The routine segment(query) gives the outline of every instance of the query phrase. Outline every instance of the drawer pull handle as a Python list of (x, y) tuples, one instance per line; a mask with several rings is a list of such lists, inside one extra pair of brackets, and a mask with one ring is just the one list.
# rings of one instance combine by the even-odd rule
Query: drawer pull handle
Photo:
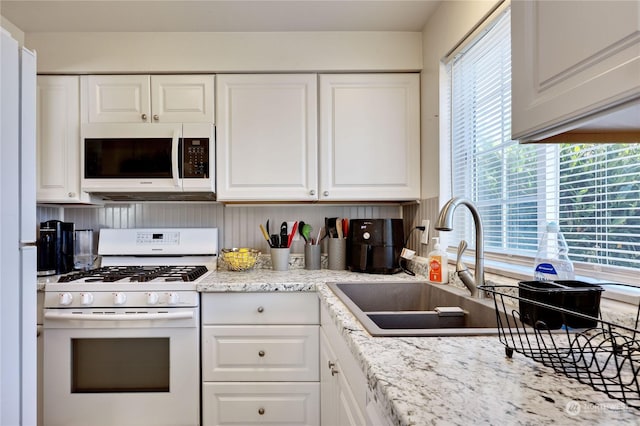
[(261, 350), (258, 353), (259, 357), (264, 357), (265, 355), (265, 351)]
[(258, 410), (258, 414), (260, 415), (264, 415), (265, 413), (265, 409), (263, 408), (259, 408)]
[(257, 312), (262, 313), (264, 310), (265, 309), (261, 306), (260, 305), (257, 309)]

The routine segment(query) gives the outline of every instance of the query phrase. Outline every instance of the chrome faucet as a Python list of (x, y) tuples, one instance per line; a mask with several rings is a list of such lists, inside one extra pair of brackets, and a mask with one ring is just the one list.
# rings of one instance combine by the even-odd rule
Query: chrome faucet
[(458, 251), (458, 258), (456, 264), (456, 271), (461, 280), (470, 291), (472, 297), (476, 297), (480, 298), (484, 297), (484, 291), (479, 291), (478, 287), (484, 285), (484, 261), (483, 238), (483, 230), (481, 217), (475, 205), (469, 200), (462, 198), (454, 197), (445, 204), (439, 214), (438, 220), (435, 225), (435, 229), (442, 231), (451, 231), (453, 228), (453, 216), (457, 207), (462, 204), (468, 207), (473, 217), (475, 228), (475, 277), (472, 277), (470, 272), (461, 260), (462, 253), (466, 248), (467, 242), (461, 241)]

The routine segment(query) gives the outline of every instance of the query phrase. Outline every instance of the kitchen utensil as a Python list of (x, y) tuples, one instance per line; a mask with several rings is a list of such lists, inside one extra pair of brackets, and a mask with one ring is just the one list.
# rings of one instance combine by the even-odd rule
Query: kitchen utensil
[(269, 219), (267, 219), (266, 224), (266, 230), (268, 235), (270, 235), (269, 223)]
[(301, 231), (300, 231), (303, 236), (306, 242), (310, 242), (310, 236), (312, 231), (312, 227), (309, 224), (301, 222)]
[(347, 218), (343, 218), (342, 221), (343, 221), (342, 225), (342, 229), (344, 237), (346, 238), (348, 235), (349, 225), (349, 221)]
[(268, 243), (271, 248), (272, 245), (269, 236), (268, 232), (262, 224), (259, 225), (263, 236)]
[(304, 226), (306, 225), (304, 221), (300, 221), (299, 224), (298, 231), (304, 240), (306, 245), (308, 243), (308, 239), (305, 235), (303, 231), (304, 231)]
[(298, 227), (298, 223), (296, 220), (293, 224), (292, 229), (288, 236), (287, 241), (287, 247), (290, 248), (294, 237), (296, 234)]
[(337, 218), (333, 217), (335, 218), (325, 218), (325, 223), (326, 231), (327, 235), (331, 238), (333, 238), (337, 237), (336, 222)]
[(288, 239), (288, 226), (286, 221), (281, 222), (280, 233), (280, 247), (287, 247)]
[(337, 238), (338, 238), (342, 239), (343, 237), (342, 221), (341, 218), (337, 218), (336, 221), (336, 232)]
[(271, 234), (270, 238), (271, 240), (271, 248), (280, 247), (280, 236), (277, 234)]

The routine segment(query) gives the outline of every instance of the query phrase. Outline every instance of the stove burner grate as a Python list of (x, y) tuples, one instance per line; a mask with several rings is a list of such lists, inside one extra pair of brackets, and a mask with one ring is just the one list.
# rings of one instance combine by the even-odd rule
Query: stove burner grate
[(79, 271), (63, 276), (58, 279), (59, 283), (76, 281), (81, 280), (85, 282), (114, 282), (126, 279), (133, 282), (148, 282), (156, 279), (160, 279), (164, 278), (164, 281), (179, 281), (186, 282), (193, 281), (205, 274), (208, 270), (206, 266), (198, 265), (192, 266), (115, 266), (103, 267), (86, 271)]

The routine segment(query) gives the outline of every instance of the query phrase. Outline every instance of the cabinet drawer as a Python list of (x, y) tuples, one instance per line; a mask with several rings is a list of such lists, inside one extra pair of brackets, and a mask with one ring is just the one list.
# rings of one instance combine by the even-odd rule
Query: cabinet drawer
[(319, 381), (319, 326), (203, 326), (202, 331), (202, 373), (204, 381)]
[(302, 293), (203, 293), (202, 298), (202, 324), (319, 324), (319, 300), (315, 292), (305, 292)]
[(320, 417), (319, 408), (319, 383), (204, 383), (203, 388), (203, 425), (287, 425), (310, 425), (318, 426)]

